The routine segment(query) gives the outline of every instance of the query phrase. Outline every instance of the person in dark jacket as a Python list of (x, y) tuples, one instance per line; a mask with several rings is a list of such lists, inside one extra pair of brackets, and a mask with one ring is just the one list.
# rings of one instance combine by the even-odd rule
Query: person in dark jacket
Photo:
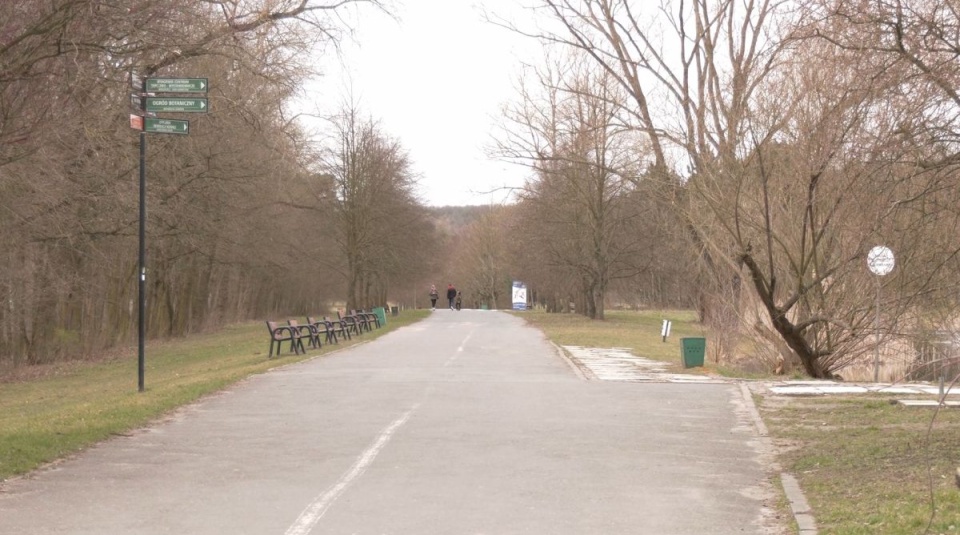
[(452, 311), (454, 308), (454, 301), (457, 295), (457, 291), (454, 286), (450, 283), (447, 290), (447, 296), (449, 307)]

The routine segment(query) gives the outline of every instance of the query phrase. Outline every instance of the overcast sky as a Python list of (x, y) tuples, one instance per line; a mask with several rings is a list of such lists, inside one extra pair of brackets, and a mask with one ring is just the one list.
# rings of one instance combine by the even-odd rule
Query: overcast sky
[(408, 0), (395, 8), (399, 21), (365, 8), (357, 20), (355, 37), (343, 43), (342, 63), (332, 60), (332, 53), (320, 59), (325, 75), (307, 86), (307, 99), (321, 111), (332, 112), (352, 89), (363, 111), (379, 121), (384, 132), (398, 139), (409, 152), (419, 177), (420, 195), (431, 206), (502, 203), (507, 197), (506, 192), (485, 193), (499, 188), (521, 186), (528, 171), (519, 166), (490, 159), (484, 154), (499, 123), (500, 107), (504, 102), (516, 99), (515, 82), (522, 61), (537, 57), (539, 44), (484, 21), (483, 11), (514, 17), (526, 16), (515, 8), (518, 0)]

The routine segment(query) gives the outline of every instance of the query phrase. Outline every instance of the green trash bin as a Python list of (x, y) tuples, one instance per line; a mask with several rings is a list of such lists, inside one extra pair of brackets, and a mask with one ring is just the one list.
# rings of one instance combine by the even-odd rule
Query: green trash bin
[(686, 337), (680, 339), (681, 343), (681, 359), (684, 368), (703, 366), (704, 362), (706, 343), (706, 339), (701, 337)]
[(386, 315), (384, 307), (373, 307), (373, 312), (377, 317), (379, 321), (381, 326), (386, 326)]

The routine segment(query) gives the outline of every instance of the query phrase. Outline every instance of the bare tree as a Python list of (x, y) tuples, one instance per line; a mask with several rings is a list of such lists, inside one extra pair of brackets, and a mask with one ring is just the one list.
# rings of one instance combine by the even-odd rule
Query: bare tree
[(516, 206), (489, 207), (478, 220), (468, 226), (450, 247), (452, 279), (461, 281), (457, 287), (463, 291), (465, 306), (500, 308), (509, 307), (507, 295), (511, 282), (511, 273), (514, 267), (510, 253), (510, 242), (516, 236), (512, 233), (518, 213)]
[[(546, 249), (552, 264), (572, 272), (578, 280), (580, 311), (591, 318), (603, 319), (606, 293), (612, 280), (634, 276), (638, 269), (640, 252), (638, 236), (630, 232), (637, 217), (635, 204), (627, 202), (628, 194), (638, 181), (643, 162), (643, 147), (632, 129), (624, 127), (622, 117), (623, 96), (608, 73), (594, 71), (586, 64), (573, 59), (570, 65), (559, 66), (549, 72), (534, 72), (544, 96), (541, 101), (531, 90), (523, 93), (523, 100), (506, 115), (515, 125), (500, 143), (501, 154), (529, 164), (535, 169), (537, 178), (529, 185), (524, 196), (524, 224), (537, 237), (530, 245)], [(564, 77), (554, 74), (562, 70), (568, 71)]]
[(804, 22), (794, 34), (804, 46), (846, 60), (851, 65), (845, 86), (860, 87), (868, 83), (874, 88), (867, 127), (863, 129), (865, 142), (878, 149), (863, 160), (874, 170), (871, 184), (875, 189), (878, 176), (883, 192), (862, 210), (873, 217), (877, 237), (893, 246), (898, 255), (898, 271), (883, 284), (883, 329), (921, 345), (939, 330), (954, 330), (957, 304), (957, 257), (960, 247), (952, 230), (956, 225), (958, 189), (956, 178), (960, 158), (958, 149), (960, 105), (956, 89), (960, 76), (960, 49), (956, 46), (960, 28), (960, 15), (952, 3), (895, 0), (866, 3), (815, 1), (803, 3)]
[[(653, 191), (665, 205), (681, 210), (690, 199), (683, 187), (688, 176), (707, 177), (738, 161), (750, 145), (747, 122), (751, 102), (761, 84), (778, 65), (783, 46), (778, 33), (793, 15), (781, 1), (744, 2), (699, 0), (688, 2), (663, 2), (656, 6), (623, 0), (591, 0), (580, 2), (545, 0), (540, 9), (558, 24), (539, 31), (518, 30), (553, 45), (580, 50), (613, 78), (630, 98), (630, 105), (625, 106), (631, 126), (644, 134), (651, 159), (644, 178), (661, 184), (660, 191)], [(711, 313), (717, 296), (726, 295), (730, 281), (736, 278), (725, 251), (714, 250), (710, 244), (717, 241), (700, 234), (695, 211), (688, 212), (686, 226), (690, 237), (700, 253), (703, 270), (695, 285), (701, 294), (701, 318), (708, 322), (723, 315)]]
[[(856, 362), (871, 346), (865, 342), (874, 332), (871, 321), (876, 305), (863, 257), (871, 245), (891, 244), (902, 258), (898, 273), (884, 284), (885, 331), (894, 332), (922, 312), (919, 306), (949, 282), (946, 258), (956, 256), (956, 244), (936, 253), (927, 248), (927, 238), (955, 219), (938, 207), (938, 197), (953, 198), (957, 187), (943, 167), (945, 144), (927, 138), (938, 115), (929, 113), (941, 106), (936, 82), (909, 72), (908, 63), (894, 61), (861, 45), (874, 41), (865, 34), (858, 48), (836, 47), (836, 39), (812, 38), (819, 32), (835, 32), (847, 21), (834, 17), (826, 26), (800, 27), (792, 36), (798, 40), (782, 53), (783, 66), (772, 72), (751, 102), (751, 114), (746, 121), (750, 135), (749, 152), (739, 159), (690, 179), (693, 203), (712, 217), (700, 220), (701, 235), (712, 240), (711, 247), (743, 268), (773, 332), (812, 377), (829, 377)], [(766, 322), (754, 324), (763, 335)]]
[(348, 308), (362, 308), (385, 304), (388, 281), (392, 278), (410, 276), (417, 264), (416, 243), (425, 241), (429, 228), (425, 223), (424, 213), (414, 195), (415, 180), (407, 154), (397, 141), (386, 136), (372, 119), (362, 117), (357, 105), (347, 105), (330, 121), (334, 131), (324, 151), (323, 170), (333, 177), (337, 243), (344, 261)]

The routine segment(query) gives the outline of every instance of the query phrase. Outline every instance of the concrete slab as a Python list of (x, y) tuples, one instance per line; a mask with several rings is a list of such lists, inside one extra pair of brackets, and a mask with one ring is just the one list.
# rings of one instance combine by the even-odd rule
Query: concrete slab
[(806, 396), (833, 394), (846, 394), (867, 393), (866, 389), (861, 387), (819, 386), (790, 385), (788, 386), (774, 386), (770, 387), (770, 391), (776, 394), (783, 395)]
[(921, 393), (921, 389), (914, 387), (896, 386), (891, 387), (871, 388), (866, 389), (870, 392), (874, 392), (886, 394), (914, 394)]
[[(940, 390), (939, 386), (919, 386), (918, 390), (926, 394), (935, 395), (940, 395)], [(960, 395), (960, 388), (955, 386), (952, 388), (944, 388), (944, 394), (949, 396), (952, 395)]]
[(897, 400), (897, 404), (907, 407), (915, 407), (934, 408), (940, 406), (953, 408), (960, 407), (960, 401), (944, 401), (942, 404), (935, 400), (913, 400), (906, 399), (902, 400)]
[(633, 382), (664, 382), (710, 384), (722, 384), (730, 382), (724, 379), (704, 375), (667, 373), (670, 364), (634, 355), (629, 348), (593, 348), (577, 346), (562, 346), (576, 365), (586, 368), (597, 380), (606, 381)]
[[(862, 384), (827, 381), (790, 381), (772, 384), (768, 388), (772, 393), (780, 395), (793, 395), (797, 396), (812, 395), (827, 395), (877, 393), (890, 394), (921, 395), (939, 395), (939, 387), (921, 383), (906, 383), (894, 384), (876, 383)], [(945, 395), (960, 395), (960, 388), (946, 389)]]

